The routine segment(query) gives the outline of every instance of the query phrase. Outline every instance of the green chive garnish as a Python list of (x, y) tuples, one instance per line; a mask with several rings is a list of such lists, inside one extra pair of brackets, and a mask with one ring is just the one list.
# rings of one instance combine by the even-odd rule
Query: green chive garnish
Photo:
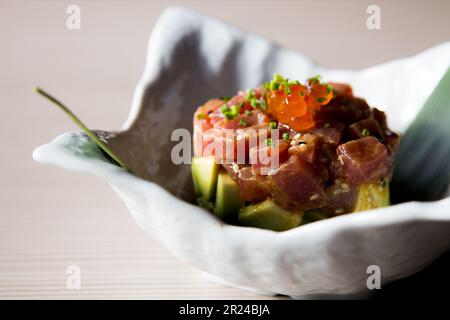
[(370, 131), (368, 129), (364, 128), (361, 132), (362, 136), (367, 137), (365, 136), (370, 136)]
[(316, 76), (309, 79), (307, 80), (309, 81), (313, 84), (316, 84), (320, 82), (321, 77), (320, 75), (316, 75)]
[(288, 132), (284, 132), (286, 133), (283, 133), (282, 138), (287, 141), (288, 139), (289, 141), (290, 136)]
[(197, 119), (202, 120), (206, 119), (206, 115), (202, 113), (200, 113), (197, 115)]
[(222, 113), (225, 113), (230, 110), (228, 106), (225, 104), (220, 108), (220, 109)]
[(240, 114), (239, 113), (240, 107), (237, 105), (232, 105), (230, 109), (231, 113), (231, 114), (236, 116)]
[(245, 114), (246, 116), (250, 116), (251, 115), (251, 111), (249, 110), (245, 110)]
[(235, 117), (232, 113), (231, 115), (231, 112), (228, 112), (224, 113), (224, 114), (227, 120), (230, 120), (234, 118)]
[(267, 108), (267, 104), (265, 100), (263, 99), (261, 102), (261, 108), (264, 110), (268, 109)]
[(277, 127), (277, 123), (275, 122), (270, 122), (270, 126), (269, 124), (270, 128), (271, 129), (275, 129)]
[(239, 123), (241, 123), (239, 124), (245, 127), (247, 126), (247, 122), (243, 119), (240, 119)]
[(270, 90), (278, 90), (279, 86), (279, 84), (277, 82), (273, 81), (271, 81), (270, 84)]
[(253, 97), (254, 99), (254, 94), (253, 90), (249, 89), (248, 91), (247, 89), (246, 96), (246, 101), (250, 101)]
[(284, 92), (287, 94), (290, 94), (291, 92), (291, 90), (288, 83), (288, 80), (287, 79), (283, 81)]
[(269, 138), (265, 140), (265, 142), (267, 146), (271, 146), (272, 144), (272, 140), (273, 139)]
[(254, 98), (252, 99), (251, 99), (250, 103), (252, 107), (256, 109), (257, 108), (260, 106), (260, 102), (255, 98)]
[(280, 82), (284, 80), (283, 76), (281, 74), (277, 73), (276, 72), (273, 76), (273, 80), (276, 82)]
[(317, 98), (317, 102), (321, 103), (325, 101), (327, 99), (323, 97), (319, 97), (321, 98)]

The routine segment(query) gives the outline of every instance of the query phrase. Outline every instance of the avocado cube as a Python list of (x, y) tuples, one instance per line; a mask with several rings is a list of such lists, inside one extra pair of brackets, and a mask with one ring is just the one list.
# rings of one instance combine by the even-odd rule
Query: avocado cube
[(218, 171), (219, 166), (216, 162), (215, 157), (193, 157), (191, 166), (194, 185), (197, 197), (201, 198), (207, 202), (213, 200), (214, 195), (216, 190)]
[(227, 172), (219, 172), (217, 182), (216, 198), (215, 203), (214, 214), (226, 221), (234, 222), (238, 220), (237, 219), (239, 211), (243, 204), (243, 202), (240, 197), (240, 193), (238, 184), (231, 178)]
[(390, 202), (389, 187), (389, 181), (384, 181), (379, 183), (365, 184), (360, 186), (358, 190), (356, 202), (355, 207), (353, 211), (355, 212), (389, 206)]
[(255, 227), (277, 231), (284, 231), (299, 226), (302, 220), (303, 212), (292, 212), (283, 208), (270, 199), (268, 199), (260, 203), (249, 205), (241, 209), (239, 213), (239, 220), (242, 225), (247, 226)]
[(301, 224), (303, 225), (309, 223), (321, 220), (326, 219), (330, 217), (330, 214), (327, 213), (319, 209), (312, 209), (314, 210), (309, 210), (305, 212), (304, 213)]

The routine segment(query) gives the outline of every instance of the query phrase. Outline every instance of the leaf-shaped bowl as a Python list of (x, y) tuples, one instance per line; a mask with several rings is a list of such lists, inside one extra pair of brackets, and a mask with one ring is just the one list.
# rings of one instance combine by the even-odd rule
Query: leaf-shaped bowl
[(93, 174), (107, 181), (123, 200), (138, 223), (145, 231), (160, 241), (176, 256), (224, 283), (266, 294), (282, 294), (294, 297), (309, 297), (322, 294), (344, 296), (367, 293), (367, 267), (374, 264), (380, 267), (382, 284), (413, 274), (426, 266), (450, 247), (450, 198), (425, 203), (409, 202), (385, 208), (336, 217), (282, 232), (235, 226), (225, 224), (208, 212), (192, 203), (192, 187), (189, 164), (176, 165), (170, 160), (172, 147), (171, 132), (177, 128), (191, 129), (192, 116), (196, 107), (212, 97), (230, 95), (240, 88), (253, 87), (269, 79), (274, 72), (279, 72), (290, 78), (303, 79), (320, 73), (324, 79), (351, 83), (357, 95), (366, 98), (369, 104), (386, 110), (391, 129), (403, 132), (414, 118), (450, 64), (450, 43), (443, 44), (411, 58), (394, 61), (360, 71), (323, 69), (299, 54), (280, 47), (267, 39), (240, 30), (227, 24), (183, 8), (170, 8), (162, 14), (150, 37), (145, 71), (136, 89), (131, 112), (122, 132), (109, 136), (108, 143), (133, 170), (132, 174), (111, 163), (91, 140), (84, 134), (75, 132), (62, 134), (51, 142), (36, 149), (33, 154), (35, 161), (57, 165), (66, 169)]

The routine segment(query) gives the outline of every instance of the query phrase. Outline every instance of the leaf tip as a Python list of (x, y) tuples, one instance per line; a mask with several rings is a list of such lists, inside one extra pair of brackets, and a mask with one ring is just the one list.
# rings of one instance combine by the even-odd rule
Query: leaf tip
[(38, 93), (36, 94), (43, 95), (44, 93), (44, 92), (39, 86), (35, 85), (34, 87), (33, 85), (33, 92)]

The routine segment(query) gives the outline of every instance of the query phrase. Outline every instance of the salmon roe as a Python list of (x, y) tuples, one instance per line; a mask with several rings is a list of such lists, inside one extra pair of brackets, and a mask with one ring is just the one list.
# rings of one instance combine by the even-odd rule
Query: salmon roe
[(309, 78), (305, 86), (298, 83), (289, 84), (287, 79), (278, 79), (278, 83), (271, 82), (266, 92), (266, 99), (269, 113), (281, 123), (285, 124), (297, 131), (312, 129), (315, 125), (314, 115), (316, 111), (330, 102), (334, 95), (333, 89), (330, 85), (320, 82), (319, 77)]

